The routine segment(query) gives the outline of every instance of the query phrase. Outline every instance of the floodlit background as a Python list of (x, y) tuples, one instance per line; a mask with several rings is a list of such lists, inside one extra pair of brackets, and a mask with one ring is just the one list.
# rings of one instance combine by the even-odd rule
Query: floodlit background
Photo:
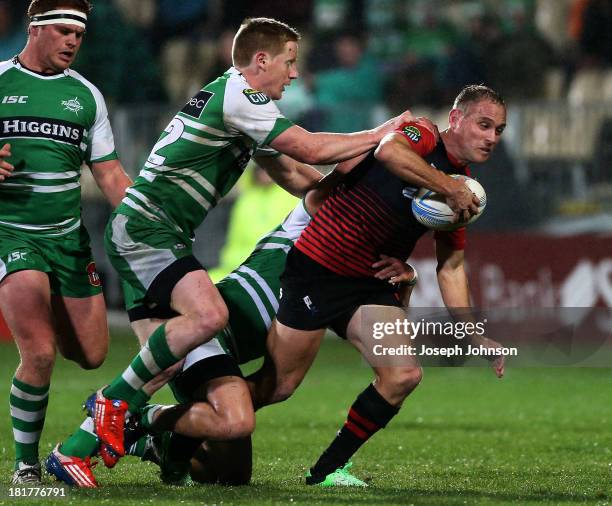
[[(107, 98), (119, 153), (127, 170), (135, 177), (160, 132), (185, 101), (231, 65), (231, 39), (241, 20), (248, 16), (273, 16), (297, 27), (303, 35), (300, 47), (300, 78), (289, 87), (278, 107), (292, 120), (313, 131), (353, 131), (371, 127), (407, 108), (433, 119), (441, 129), (446, 127), (449, 106), (462, 85), (482, 82), (498, 90), (508, 102), (508, 126), (503, 142), (487, 165), (473, 169), (489, 194), (487, 214), (470, 229), (480, 248), (467, 248), (476, 300), (479, 304), (512, 306), (546, 300), (547, 304), (570, 306), (612, 305), (611, 227), (612, 223), (612, 3), (608, 0), (259, 0), (225, 2), (218, 0), (115, 0), (96, 2), (86, 39), (75, 67), (98, 86)], [(198, 233), (196, 255), (219, 276), (241, 263), (258, 237), (281, 220), (293, 201), (258, 175), (249, 175), (212, 214)], [(85, 176), (85, 212), (110, 307), (121, 308), (121, 288), (101, 249), (101, 231), (110, 212)], [(0, 60), (14, 56), (25, 43), (24, 0), (0, 0)], [(440, 305), (435, 282), (416, 292), (415, 304)], [(431, 247), (426, 247), (420, 265), (431, 273)], [(514, 248), (496, 247), (500, 239), (491, 233), (513, 233), (505, 242)], [(520, 252), (535, 249), (543, 254), (528, 258)], [(572, 287), (577, 281), (583, 287), (579, 295)]]

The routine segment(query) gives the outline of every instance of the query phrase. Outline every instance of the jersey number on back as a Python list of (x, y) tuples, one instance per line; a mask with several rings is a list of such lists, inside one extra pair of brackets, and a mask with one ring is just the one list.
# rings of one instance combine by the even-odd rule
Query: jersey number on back
[[(170, 145), (177, 141), (182, 136), (186, 126), (180, 118), (175, 117), (169, 124), (164, 131), (168, 134), (159, 140), (153, 148), (145, 164), (146, 167), (151, 168), (164, 165), (166, 157), (159, 155), (158, 152), (165, 147)], [(214, 94), (214, 93), (202, 90), (188, 102), (181, 112), (188, 115), (199, 119), (205, 107)]]
[(153, 148), (146, 162), (145, 166), (150, 168), (164, 165), (166, 157), (156, 153), (165, 147), (177, 141), (183, 134), (185, 127), (184, 123), (178, 118), (174, 118), (169, 124), (164, 131), (168, 134), (158, 141)]

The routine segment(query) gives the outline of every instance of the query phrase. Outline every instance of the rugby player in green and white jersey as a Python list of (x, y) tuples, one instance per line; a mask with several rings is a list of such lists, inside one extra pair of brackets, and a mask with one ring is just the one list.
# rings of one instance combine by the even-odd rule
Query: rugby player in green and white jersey
[(103, 361), (109, 348), (105, 306), (99, 279), (91, 253), (88, 234), (81, 222), (80, 199), (81, 164), (88, 163), (97, 184), (113, 207), (119, 204), (131, 182), (118, 161), (104, 98), (94, 85), (69, 68), (81, 45), (91, 4), (85, 0), (33, 0), (28, 7), (29, 38), (23, 51), (11, 60), (0, 64), (0, 306), (19, 350), (21, 360), (11, 385), (10, 406), (16, 455), (13, 483), (39, 482), (38, 444), (44, 423), (51, 376), (57, 349), (65, 357), (88, 369), (97, 368)]
[(251, 156), (284, 188), (293, 193), (302, 193), (319, 179), (320, 175), (309, 163), (332, 163), (355, 157), (375, 147), (384, 135), (412, 116), (408, 113), (371, 130), (350, 134), (311, 133), (293, 124), (281, 115), (273, 100), (281, 98), (284, 88), (299, 75), (296, 68), (299, 34), (283, 23), (267, 18), (254, 18), (244, 22), (235, 36), (233, 48), (234, 67), (198, 92), (172, 120), (153, 149), (141, 173), (107, 226), (105, 246), (111, 262), (141, 304), (171, 308), (179, 314), (150, 333), (146, 344), (124, 372), (85, 402), (95, 422), (95, 431), (104, 444), (103, 448), (117, 456), (124, 456), (123, 429), (126, 410), (134, 411), (144, 404), (142, 386), (163, 370), (178, 362), (192, 349), (209, 340), (226, 326), (228, 315), (227, 307), (205, 270), (192, 255), (191, 243), (195, 230), (210, 210), (234, 185)]

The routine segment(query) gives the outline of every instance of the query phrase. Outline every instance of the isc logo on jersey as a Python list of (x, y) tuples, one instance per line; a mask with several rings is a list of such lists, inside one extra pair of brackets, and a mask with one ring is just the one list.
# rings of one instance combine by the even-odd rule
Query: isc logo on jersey
[(2, 100), (2, 104), (26, 104), (29, 97), (30, 96), (4, 96)]
[(257, 90), (249, 89), (243, 89), (243, 93), (249, 101), (255, 105), (262, 105), (270, 102), (270, 98), (262, 92)]
[(403, 128), (403, 133), (415, 144), (419, 142), (422, 136), (421, 132), (420, 131), (417, 127), (413, 126), (407, 126)]

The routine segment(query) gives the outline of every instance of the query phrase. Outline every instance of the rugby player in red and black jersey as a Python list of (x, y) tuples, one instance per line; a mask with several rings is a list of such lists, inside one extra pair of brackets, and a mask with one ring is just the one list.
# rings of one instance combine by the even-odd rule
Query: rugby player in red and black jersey
[[(376, 379), (359, 395), (349, 411), (347, 421), (307, 476), (307, 484), (336, 485), (366, 485), (347, 472), (347, 462), (360, 446), (394, 417), (405, 399), (419, 384), (423, 373), (415, 356), (406, 356), (391, 366), (374, 363), (367, 349), (374, 322), (392, 322), (406, 317), (394, 286), (380, 278), (376, 271), (387, 257), (408, 259), (418, 239), (429, 230), (416, 221), (411, 211), (411, 198), (418, 188), (425, 187), (442, 194), (459, 219), (466, 219), (476, 211), (474, 196), (460, 180), (452, 178), (448, 174), (469, 174), (468, 164), (487, 161), (500, 139), (506, 125), (506, 107), (500, 95), (485, 85), (469, 85), (459, 93), (449, 114), (449, 127), (440, 134), (424, 122), (407, 123), (383, 139), (376, 150), (340, 165), (337, 169), (348, 172), (344, 182), (334, 190), (291, 251), (282, 277), (280, 307), (268, 337), (268, 358), (261, 369), (250, 378), (254, 405), (259, 407), (287, 399), (300, 384), (313, 361), (328, 327), (355, 346), (370, 363)], [(452, 232), (436, 232), (437, 276), (444, 303), (448, 308), (466, 308), (470, 306), (469, 288), (464, 265), (465, 228)], [(492, 364), (497, 377), (503, 376), (504, 364), (502, 355), (493, 357)], [(481, 335), (477, 345), (496, 348), (499, 344)], [(409, 336), (392, 336), (393, 342), (409, 344)]]

